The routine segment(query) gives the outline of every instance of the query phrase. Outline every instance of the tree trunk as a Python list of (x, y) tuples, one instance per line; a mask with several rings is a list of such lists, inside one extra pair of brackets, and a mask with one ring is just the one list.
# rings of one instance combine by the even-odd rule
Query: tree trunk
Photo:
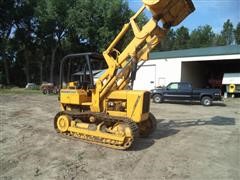
[[(6, 44), (5, 45), (5, 49), (3, 53), (4, 68), (5, 72), (6, 80), (6, 84), (9, 85), (10, 83), (10, 82), (9, 67), (7, 55), (6, 55), (5, 51), (7, 51)], [(9, 39), (9, 38), (11, 31), (12, 27), (10, 27), (6, 35), (5, 40), (8, 41)]]
[(26, 78), (27, 83), (30, 83), (30, 79), (29, 64), (29, 55), (27, 51), (28, 50), (24, 50), (25, 65), (24, 70)]
[(43, 79), (43, 63), (41, 62), (39, 63), (39, 67), (40, 73), (39, 71), (40, 77), (40, 82), (42, 85)]
[(6, 80), (6, 84), (9, 85), (10, 83), (9, 70), (8, 61), (6, 56), (4, 56), (4, 65)]
[(54, 79), (54, 73), (55, 59), (57, 48), (57, 46), (52, 49), (51, 59), (50, 74), (50, 83), (53, 83), (54, 81), (53, 77)]
[(40, 76), (40, 83), (44, 82), (43, 81), (43, 62), (45, 62), (45, 57), (43, 54), (41, 61), (40, 63), (39, 61), (39, 66), (40, 74), (39, 72)]
[(27, 62), (26, 62), (24, 70), (26, 78), (27, 83), (30, 83), (30, 79), (29, 68), (29, 63), (27, 59)]

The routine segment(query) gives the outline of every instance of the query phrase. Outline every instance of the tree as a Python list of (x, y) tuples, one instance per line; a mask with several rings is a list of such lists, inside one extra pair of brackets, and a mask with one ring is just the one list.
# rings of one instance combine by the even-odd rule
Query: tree
[(223, 44), (225, 45), (229, 45), (233, 43), (234, 39), (234, 30), (233, 25), (229, 19), (224, 23), (223, 27), (223, 31), (222, 29), (221, 34), (223, 40)]
[(235, 40), (236, 44), (240, 45), (240, 22), (239, 22), (236, 27), (235, 31), (234, 32)]
[[(21, 86), (30, 81), (37, 83), (46, 80), (53, 82), (57, 71), (55, 67), (60, 64), (58, 60), (68, 53), (93, 51), (102, 52), (107, 48), (121, 29), (124, 23), (128, 23), (131, 16), (135, 13), (129, 9), (128, 4), (126, 0), (117, 0), (113, 1), (105, 0), (67, 0), (9, 0), (7, 1), (0, 1), (0, 13), (4, 15), (0, 19), (0, 82), (8, 84), (13, 83)], [(207, 25), (198, 27), (191, 32), (185, 27), (181, 27), (175, 30), (171, 29), (165, 38), (161, 42), (157, 48), (164, 51), (168, 50), (181, 49), (200, 47), (207, 47), (215, 45), (227, 45), (235, 43), (240, 45), (240, 24), (239, 22), (234, 30), (231, 20), (227, 20), (224, 24), (220, 34), (213, 33), (211, 26)], [(124, 50), (133, 37), (133, 32), (130, 30), (115, 47), (120, 51)], [(141, 15), (136, 21), (140, 27), (148, 21), (145, 15)]]
[[(127, 47), (130, 42), (134, 37), (134, 34), (131, 28), (130, 28), (124, 36), (119, 42), (116, 46), (115, 48), (121, 52)], [(140, 27), (138, 28), (142, 28), (148, 21), (148, 20), (147, 16), (143, 13), (139, 15), (135, 20), (137, 24)], [(127, 21), (130, 19), (130, 17), (134, 16), (135, 12), (131, 10), (129, 10), (129, 16), (127, 13), (126, 16), (127, 17), (128, 17), (128, 20), (127, 19), (126, 17), (126, 22)], [(116, 37), (119, 30), (120, 32), (120, 29), (119, 29), (113, 37), (114, 39), (115, 35)], [(125, 23), (125, 21), (123, 22), (121, 23)], [(113, 39), (110, 40), (110, 41), (111, 42)], [(123, 27), (119, 27), (121, 28)]]
[[(121, 29), (123, 24), (127, 22), (133, 13), (129, 8), (126, 0), (117, 0), (113, 1), (105, 0), (100, 0), (96, 1), (90, 0), (10, 0), (6, 1), (0, 1), (0, 12), (5, 15), (0, 17), (0, 66), (1, 70), (0, 75), (1, 82), (9, 84), (12, 82), (21, 86), (30, 81), (37, 82), (44, 80), (49, 75), (50, 82), (53, 82), (56, 73), (55, 68), (59, 62), (58, 60), (65, 54), (75, 52), (80, 52), (93, 51), (102, 52), (109, 44)], [(140, 26), (146, 22), (146, 18), (144, 15), (138, 18)], [(122, 40), (119, 44), (123, 47), (126, 47), (126, 42)], [(125, 38), (130, 41), (131, 37)], [(47, 76), (45, 72), (49, 72)]]
[(51, 52), (51, 57), (50, 72), (49, 74), (50, 78), (50, 82), (52, 82), (53, 84), (54, 78), (54, 71), (56, 60), (56, 54), (58, 50), (62, 47), (62, 41), (66, 38), (67, 32), (67, 24), (68, 10), (73, 6), (74, 0), (40, 0), (37, 5), (36, 12), (36, 16), (38, 20), (39, 26), (41, 30), (40, 34), (41, 34), (40, 38), (45, 38), (41, 40), (43, 41), (47, 41), (49, 46), (50, 46)]
[(7, 1), (0, 1), (0, 11), (2, 15), (1, 14), (0, 23), (0, 60), (3, 61), (4, 70), (5, 74), (6, 84), (10, 84), (10, 78), (9, 67), (10, 63), (9, 56), (9, 52), (10, 36), (14, 26), (14, 20), (16, 11), (15, 6), (15, 0), (9, 0)]
[(213, 31), (212, 32), (212, 27), (208, 25), (204, 25), (206, 26), (200, 26), (196, 29), (194, 29), (190, 35), (189, 43), (189, 47), (194, 48), (205, 47), (209, 47), (213, 45), (215, 35)]
[[(30, 27), (26, 25), (27, 26), (23, 28), (23, 27), (17, 29), (15, 35), (14, 42), (18, 44), (18, 46), (14, 48), (16, 48), (16, 52), (17, 56), (16, 60), (22, 62), (23, 68), (24, 74), (25, 72), (26, 82), (28, 83), (32, 81), (31, 77), (31, 73), (30, 70), (32, 69), (31, 66), (31, 65), (34, 61), (33, 55), (35, 50), (33, 38), (31, 35)], [(22, 58), (19, 58), (20, 57)]]
[(163, 39), (162, 40), (159, 46), (158, 47), (159, 50), (162, 51), (168, 51), (174, 49), (174, 46), (176, 38), (176, 34), (174, 30), (172, 29), (170, 29), (166, 37)]
[(16, 20), (16, 30), (14, 36), (14, 40), (17, 44), (18, 45), (15, 49), (16, 53), (18, 53), (22, 54), (23, 62), (23, 68), (25, 75), (27, 83), (31, 82), (34, 73), (30, 70), (34, 70), (33, 69), (30, 65), (35, 63), (34, 53), (35, 49), (35, 42), (36, 38), (35, 33), (37, 26), (36, 22), (36, 18), (34, 16), (34, 8), (36, 5), (36, 0), (27, 1), (23, 0), (22, 1), (18, 1), (17, 15)]
[(127, 2), (122, 0), (108, 1), (110, 0), (100, 0), (96, 1), (90, 0), (76, 0), (76, 6), (73, 6), (69, 11), (68, 25), (70, 29), (76, 29), (76, 34), (79, 40), (79, 44), (83, 46), (88, 46), (89, 50), (101, 52), (107, 47), (117, 33), (121, 28), (124, 23), (128, 21), (131, 13), (131, 11), (129, 10)]
[(180, 28), (176, 30), (176, 39), (174, 45), (174, 49), (186, 49), (188, 46), (188, 42), (190, 38), (189, 33), (189, 32), (188, 28), (187, 28), (183, 26), (181, 27)]
[(225, 41), (222, 35), (220, 34), (216, 34), (213, 42), (213, 45), (218, 46), (222, 46), (226, 45)]

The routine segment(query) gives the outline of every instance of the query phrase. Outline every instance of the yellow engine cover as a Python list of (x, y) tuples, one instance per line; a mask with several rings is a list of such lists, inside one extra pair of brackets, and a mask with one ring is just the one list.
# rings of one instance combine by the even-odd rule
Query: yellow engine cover
[(80, 105), (82, 104), (80, 103), (91, 102), (91, 96), (88, 96), (86, 91), (85, 90), (77, 89), (61, 89), (60, 94), (60, 102), (63, 104), (67, 104)]
[(116, 91), (113, 91), (107, 98), (107, 100), (106, 107), (109, 103), (114, 105), (116, 102), (121, 101), (122, 101), (125, 106), (124, 110), (120, 111), (116, 110), (110, 110), (109, 112), (108, 107), (107, 107), (106, 108), (109, 115), (118, 116), (122, 116), (127, 117), (131, 119), (136, 122), (140, 122), (147, 119), (149, 114), (150, 99), (150, 95), (149, 92), (145, 91), (133, 90), (120, 90)]

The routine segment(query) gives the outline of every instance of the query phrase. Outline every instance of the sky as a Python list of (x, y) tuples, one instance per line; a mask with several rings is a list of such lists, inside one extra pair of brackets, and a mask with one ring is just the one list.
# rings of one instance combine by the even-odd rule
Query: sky
[[(183, 26), (187, 27), (191, 31), (199, 26), (203, 26), (207, 24), (211, 26), (212, 26), (213, 30), (215, 33), (219, 33), (222, 29), (223, 23), (229, 19), (230, 19), (234, 26), (235, 28), (238, 22), (240, 22), (240, 0), (193, 0), (194, 5), (196, 9), (193, 13), (189, 16), (178, 26), (176, 28)], [(128, 0), (130, 8), (135, 11), (136, 11), (140, 8), (142, 4), (142, 0)]]

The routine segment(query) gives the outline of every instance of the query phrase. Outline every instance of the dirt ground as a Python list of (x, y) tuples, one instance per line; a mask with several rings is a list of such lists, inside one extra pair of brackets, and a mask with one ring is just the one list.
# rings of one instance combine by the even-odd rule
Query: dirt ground
[(214, 180), (240, 180), (240, 99), (230, 99), (224, 102), (210, 107), (204, 107), (198, 104), (174, 104), (170, 103), (158, 104), (151, 104), (151, 110), (158, 120), (157, 129), (149, 138), (137, 140), (135, 145), (130, 150), (124, 151), (115, 150), (85, 143), (78, 140), (74, 140), (62, 137), (56, 134), (53, 128), (53, 118), (59, 110), (57, 96), (46, 96), (38, 94), (29, 95), (21, 94), (17, 95), (11, 94), (0, 94), (0, 179), (20, 179), (24, 180), (33, 179), (55, 179), (59, 180), (66, 179), (105, 179), (109, 180), (114, 179), (129, 179), (133, 180), (144, 179), (158, 179), (162, 180), (169, 179)]

